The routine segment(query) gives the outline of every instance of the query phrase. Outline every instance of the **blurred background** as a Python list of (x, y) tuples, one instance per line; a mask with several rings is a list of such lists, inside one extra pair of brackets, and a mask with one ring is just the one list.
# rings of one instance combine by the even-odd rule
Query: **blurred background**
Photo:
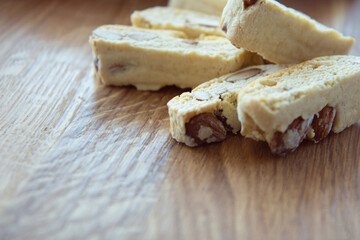
[[(220, 15), (226, 0), (199, 0), (195, 1), (191, 0), (155, 0), (111, 0), (99, 1), (91, 0), (87, 1), (81, 0), (26, 0), (2, 0), (0, 3), (0, 29), (4, 32), (8, 31), (12, 28), (17, 28), (21, 31), (25, 30), (28, 24), (36, 23), (37, 27), (32, 29), (32, 33), (38, 32), (55, 38), (64, 35), (63, 28), (65, 32), (87, 28), (87, 36), (92, 29), (103, 24), (130, 24), (130, 20), (129, 16), (135, 9), (143, 9), (158, 5), (168, 5), (202, 11), (209, 13)], [(301, 11), (322, 23), (341, 31), (346, 35), (355, 36), (359, 36), (360, 28), (356, 27), (356, 23), (360, 23), (360, 1), (356, 0), (280, 0), (281, 3)], [(353, 50), (353, 54), (360, 53), (359, 43), (357, 43)], [(47, 28), (53, 24), (57, 26)]]

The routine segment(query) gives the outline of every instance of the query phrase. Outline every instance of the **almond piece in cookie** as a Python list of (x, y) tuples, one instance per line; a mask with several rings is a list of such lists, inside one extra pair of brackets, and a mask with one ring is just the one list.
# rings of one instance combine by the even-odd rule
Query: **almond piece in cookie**
[(271, 151), (274, 155), (283, 156), (296, 150), (301, 143), (302, 143), (306, 136), (309, 130), (311, 123), (312, 119), (304, 120), (301, 116), (292, 122), (288, 127), (286, 131), (283, 133), (279, 131), (275, 133), (269, 145)]
[(197, 145), (200, 145), (205, 143), (220, 142), (226, 138), (227, 132), (223, 124), (214, 114), (210, 113), (202, 113), (190, 119), (190, 120), (186, 125), (186, 135), (190, 137), (194, 140)]
[(313, 131), (313, 136), (309, 138), (311, 140), (317, 143), (319, 142), (328, 136), (332, 129), (335, 120), (336, 114), (336, 110), (334, 107), (326, 106), (325, 108), (321, 110), (318, 114), (315, 115), (313, 121), (311, 125), (312, 133)]
[(324, 138), (331, 132), (339, 133), (360, 120), (360, 57), (350, 56), (331, 56), (317, 58), (283, 70), (273, 74), (256, 80), (241, 90), (238, 95), (238, 111), (239, 119), (242, 125), (241, 135), (260, 141), (267, 141), (274, 155), (284, 155), (296, 149), (305, 137), (319, 143)]

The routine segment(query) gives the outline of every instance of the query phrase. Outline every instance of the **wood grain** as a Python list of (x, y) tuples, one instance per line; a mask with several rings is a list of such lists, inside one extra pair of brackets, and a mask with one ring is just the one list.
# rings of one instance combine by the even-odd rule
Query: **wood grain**
[[(223, 143), (192, 149), (176, 143), (171, 138), (168, 131), (169, 123), (166, 102), (183, 91), (176, 88), (166, 88), (156, 92), (139, 92), (132, 87), (114, 88), (97, 85), (93, 80), (91, 51), (87, 41), (90, 32), (99, 25), (111, 23), (130, 24), (129, 16), (132, 11), (156, 5), (166, 5), (166, 0), (142, 1), (138, 0), (74, 1), (46, 0), (17, 1), (3, 0), (0, 4), (0, 89), (0, 239), (216, 239), (360, 239), (360, 124), (356, 124), (340, 134), (333, 134), (319, 144), (305, 143), (294, 153), (285, 158), (273, 158), (266, 145), (236, 136), (230, 138)], [(360, 40), (360, 1), (311, 0), (295, 1), (280, 1), (305, 13)], [(360, 55), (360, 46), (358, 41), (351, 54)]]

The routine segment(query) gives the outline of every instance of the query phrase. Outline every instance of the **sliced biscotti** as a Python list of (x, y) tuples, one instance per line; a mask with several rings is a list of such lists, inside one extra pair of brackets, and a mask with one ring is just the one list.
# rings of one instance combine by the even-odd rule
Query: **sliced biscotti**
[[(211, 36), (226, 37), (220, 28), (219, 23), (220, 18), (213, 15), (208, 15), (200, 12), (168, 7), (154, 7), (140, 11), (136, 11), (131, 15), (131, 19), (133, 26), (141, 28), (180, 31), (185, 33), (188, 38), (196, 41), (199, 40), (203, 40)], [(264, 64), (264, 59), (256, 53), (249, 52), (247, 51), (244, 55), (245, 57), (244, 62), (244, 66), (260, 65)]]
[(107, 25), (94, 30), (89, 40), (92, 47), (95, 61), (96, 77), (98, 79), (106, 85), (114, 85), (118, 86), (127, 85), (133, 85), (140, 90), (157, 90), (164, 86), (173, 85), (183, 88), (193, 88), (204, 82), (231, 72), (241, 69), (249, 58), (249, 52), (235, 47), (226, 39), (222, 37), (206, 37), (200, 40), (191, 40), (185, 39), (185, 34), (177, 31), (153, 30), (117, 25)]
[(353, 38), (345, 37), (340, 33), (319, 23), (307, 16), (290, 8), (288, 8), (274, 0), (229, 0), (223, 12), (220, 25), (226, 34), (227, 38), (236, 46), (257, 53), (273, 63), (282, 64), (295, 64), (321, 56), (325, 56), (347, 54), (352, 47), (355, 41)]
[(330, 131), (338, 133), (360, 120), (360, 57), (348, 56), (331, 56), (317, 58), (289, 68), (256, 80), (240, 91), (238, 95), (238, 111), (239, 119), (242, 125), (241, 134), (245, 136), (256, 140), (267, 141), (273, 153), (277, 155), (283, 155), (296, 149), (306, 137), (316, 142), (320, 141), (328, 135)]
[(155, 7), (147, 9), (140, 11), (136, 11), (131, 15), (131, 19), (133, 26), (144, 28), (155, 29), (176, 30), (185, 32), (189, 38), (197, 38), (203, 35), (225, 36), (219, 25), (220, 18), (218, 16), (210, 15), (195, 11), (181, 9), (177, 8), (165, 7)]
[(227, 1), (228, 0), (170, 0), (168, 5), (171, 7), (189, 9), (206, 13), (220, 16), (225, 5)]
[(202, 84), (196, 88), (191, 92), (184, 93), (174, 98), (168, 103), (168, 107), (170, 118), (170, 131), (173, 137), (178, 141), (192, 147), (207, 143), (218, 142), (223, 141), (226, 137), (227, 133), (231, 132), (235, 134), (240, 133), (241, 125), (238, 119), (237, 108), (237, 95), (238, 91), (255, 79), (275, 72), (284, 68), (284, 66), (270, 65), (261, 65), (247, 68), (239, 71), (210, 81)]

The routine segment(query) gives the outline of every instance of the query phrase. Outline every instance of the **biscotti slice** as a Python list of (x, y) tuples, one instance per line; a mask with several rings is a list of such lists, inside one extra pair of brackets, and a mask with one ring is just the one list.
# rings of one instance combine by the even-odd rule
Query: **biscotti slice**
[(319, 23), (307, 16), (293, 9), (288, 8), (274, 0), (229, 0), (223, 12), (220, 24), (228, 39), (236, 46), (257, 53), (271, 62), (279, 64), (295, 64), (321, 56), (340, 55), (348, 53), (354, 44), (355, 40), (349, 37), (345, 37), (340, 33)]
[(202, 83), (225, 74), (233, 72), (243, 67), (245, 59), (248, 59), (248, 52), (244, 50), (235, 48), (227, 39), (220, 37), (207, 37), (201, 40), (189, 40), (181, 37), (186, 37), (184, 33), (176, 31), (153, 30), (117, 25), (107, 25), (94, 30), (92, 35), (89, 40), (92, 47), (95, 60), (96, 78), (106, 85), (114, 85), (119, 86), (128, 85), (132, 85), (141, 90), (157, 90), (164, 86), (173, 85), (183, 88), (192, 88), (197, 86)]
[(317, 58), (289, 68), (256, 80), (240, 91), (238, 95), (238, 109), (239, 119), (242, 125), (241, 134), (252, 139), (264, 141), (268, 143), (273, 154), (278, 155), (284, 155), (295, 150), (306, 137), (316, 142), (322, 141), (331, 131), (338, 133), (360, 120), (360, 57), (348, 56), (332, 56)]
[(168, 107), (170, 118), (170, 131), (173, 137), (178, 141), (192, 147), (198, 146), (206, 143), (219, 142), (224, 140), (229, 131), (235, 134), (239, 133), (241, 126), (237, 115), (237, 95), (238, 91), (252, 81), (258, 78), (275, 72), (284, 68), (284, 66), (274, 65), (261, 65), (247, 68), (239, 71), (210, 81), (202, 84), (196, 88), (191, 92), (184, 93), (168, 102)]
[[(168, 7), (154, 7), (141, 11), (135, 11), (131, 17), (132, 24), (136, 27), (152, 29), (172, 30), (184, 32), (188, 38), (196, 41), (205, 39), (208, 36), (217, 36), (226, 37), (219, 26), (219, 22), (220, 18), (216, 16), (204, 14), (196, 11), (186, 10)], [(244, 66), (263, 65), (265, 60), (260, 56), (258, 54), (247, 51), (244, 55)]]
[(144, 28), (154, 29), (175, 30), (182, 31), (186, 33), (189, 38), (197, 38), (202, 35), (225, 36), (219, 25), (220, 18), (218, 16), (210, 15), (195, 11), (181, 9), (168, 7), (155, 7), (140, 11), (136, 11), (131, 15), (131, 19), (133, 26)]
[(181, 8), (193, 10), (202, 12), (215, 15), (220, 16), (224, 7), (226, 4), (227, 0), (170, 0), (168, 5), (171, 7)]

